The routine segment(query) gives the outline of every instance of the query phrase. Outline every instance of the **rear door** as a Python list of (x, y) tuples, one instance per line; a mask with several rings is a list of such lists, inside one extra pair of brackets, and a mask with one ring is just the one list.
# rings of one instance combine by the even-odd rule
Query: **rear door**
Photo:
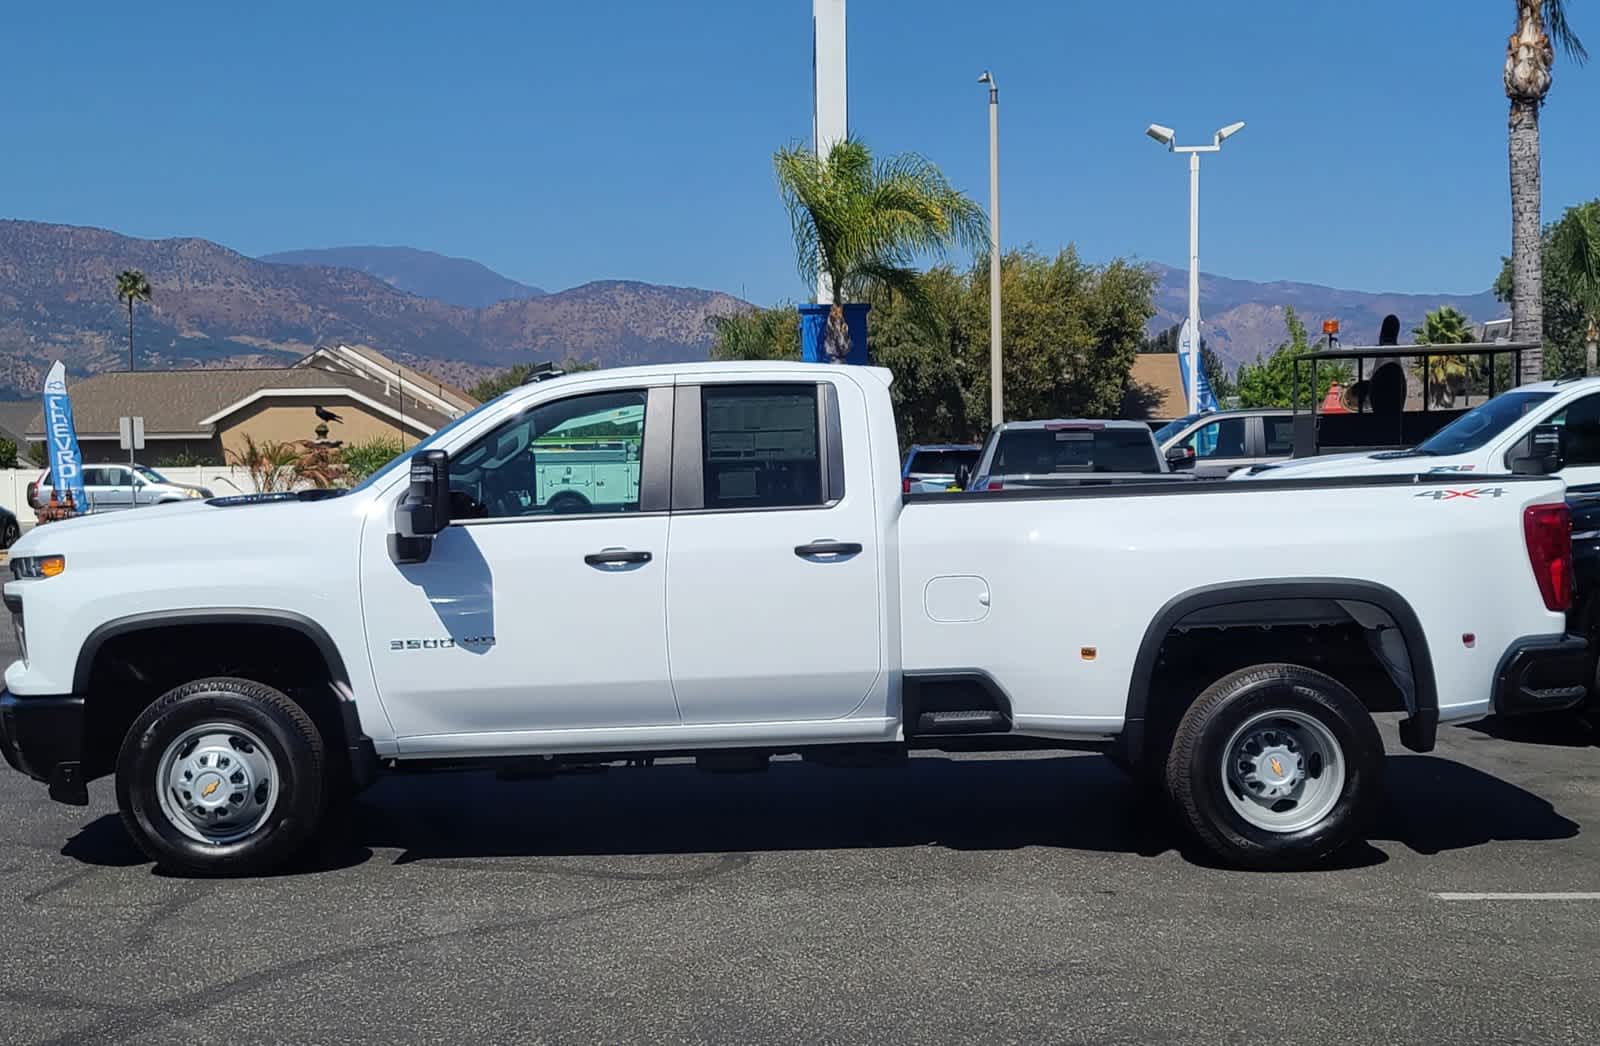
[[(679, 385), (674, 414), (672, 512), (668, 544), (666, 594), (669, 654), (674, 693), (685, 724), (777, 722), (841, 718), (860, 707), (883, 672), (883, 618), (878, 524), (869, 471), (866, 406), (858, 387), (833, 381), (787, 380), (757, 384), (706, 379), (701, 385)], [(846, 473), (844, 446), (860, 446), (861, 469)]]
[(111, 511), (131, 508), (133, 494), (131, 469), (120, 466), (101, 466), (85, 468), (85, 491), (96, 511)]

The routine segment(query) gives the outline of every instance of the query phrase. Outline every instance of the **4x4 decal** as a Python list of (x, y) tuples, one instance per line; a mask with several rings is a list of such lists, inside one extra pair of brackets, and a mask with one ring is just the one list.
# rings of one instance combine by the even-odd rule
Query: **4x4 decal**
[(1498, 498), (1506, 493), (1505, 488), (1497, 487), (1457, 489), (1450, 488), (1436, 489), (1421, 492), (1413, 496), (1419, 498), (1428, 498), (1438, 501), (1461, 499)]

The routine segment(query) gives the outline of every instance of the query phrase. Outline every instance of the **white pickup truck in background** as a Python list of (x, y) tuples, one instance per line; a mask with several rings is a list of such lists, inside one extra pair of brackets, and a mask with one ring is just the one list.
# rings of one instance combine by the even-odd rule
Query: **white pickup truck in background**
[[(130, 834), (161, 865), (182, 872), (237, 875), (275, 868), (303, 848), (331, 809), (382, 772), (513, 759), (584, 763), (690, 754), (708, 765), (761, 767), (772, 754), (894, 763), (915, 747), (1103, 749), (1167, 797), (1179, 823), (1218, 859), (1255, 868), (1305, 867), (1363, 836), (1380, 803), (1384, 750), (1371, 713), (1401, 711), (1404, 744), (1429, 751), (1438, 724), (1543, 705), (1579, 682), (1584, 644), (1563, 635), (1571, 571), (1562, 483), (1541, 477), (1480, 476), (1475, 499), (1439, 497), (1458, 478), (1398, 476), (1295, 482), (1146, 482), (1058, 489), (902, 496), (887, 371), (753, 362), (596, 371), (523, 386), (467, 414), (352, 491), (214, 499), (40, 526), (16, 545), (3, 595), (25, 645), (0, 694), (0, 753), (67, 803), (87, 802), (86, 782), (111, 773)], [(607, 459), (580, 505), (547, 468), (599, 440)]]
[[(1234, 473), (1232, 478), (1242, 480), (1364, 476), (1423, 473), (1454, 474), (1464, 479), (1475, 475), (1548, 470), (1572, 489), (1600, 485), (1600, 377), (1536, 382), (1505, 391), (1464, 413), (1413, 448), (1362, 453), (1327, 454), (1261, 465)], [(1543, 454), (1535, 444), (1536, 430), (1552, 426), (1560, 431), (1561, 460), (1540, 465)]]

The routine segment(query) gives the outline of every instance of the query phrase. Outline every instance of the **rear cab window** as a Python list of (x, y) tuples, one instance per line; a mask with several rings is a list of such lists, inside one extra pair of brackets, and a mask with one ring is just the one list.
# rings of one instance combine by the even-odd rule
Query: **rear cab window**
[(1162, 471), (1152, 436), (1145, 427), (1103, 427), (1068, 425), (1005, 431), (999, 436), (990, 473), (994, 475), (1030, 475), (1133, 472), (1152, 473)]

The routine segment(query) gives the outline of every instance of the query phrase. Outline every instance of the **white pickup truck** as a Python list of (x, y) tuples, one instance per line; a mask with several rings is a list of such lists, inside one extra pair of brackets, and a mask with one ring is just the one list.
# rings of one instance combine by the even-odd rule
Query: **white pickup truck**
[[(333, 809), (380, 773), (512, 759), (522, 766), (693, 756), (709, 767), (761, 768), (772, 754), (795, 753), (819, 762), (902, 761), (909, 747), (1104, 749), (1168, 799), (1179, 823), (1217, 858), (1260, 869), (1307, 866), (1362, 836), (1380, 803), (1383, 748), (1371, 712), (1403, 711), (1402, 742), (1428, 751), (1438, 724), (1528, 707), (1580, 682), (1584, 642), (1563, 635), (1572, 569), (1561, 483), (1538, 476), (1480, 476), (1475, 499), (1438, 498), (1457, 477), (1172, 483), (902, 496), (887, 371), (754, 362), (593, 371), (521, 387), (464, 416), (352, 491), (212, 499), (38, 527), (14, 546), (4, 597), (24, 646), (0, 693), (0, 752), (63, 802), (85, 804), (87, 781), (111, 773), (128, 831), (153, 860), (180, 873), (243, 874), (275, 868), (304, 847)], [(601, 432), (637, 446), (624, 496), (562, 500), (538, 477), (548, 432)]]
[[(1425, 473), (1452, 474), (1463, 480), (1476, 475), (1520, 471), (1545, 472), (1558, 476), (1571, 488), (1600, 486), (1600, 377), (1535, 382), (1511, 389), (1466, 411), (1413, 448), (1360, 453), (1328, 454), (1259, 465), (1233, 473), (1235, 480), (1368, 476)], [(1559, 437), (1560, 452), (1550, 461), (1535, 436), (1541, 431)]]

